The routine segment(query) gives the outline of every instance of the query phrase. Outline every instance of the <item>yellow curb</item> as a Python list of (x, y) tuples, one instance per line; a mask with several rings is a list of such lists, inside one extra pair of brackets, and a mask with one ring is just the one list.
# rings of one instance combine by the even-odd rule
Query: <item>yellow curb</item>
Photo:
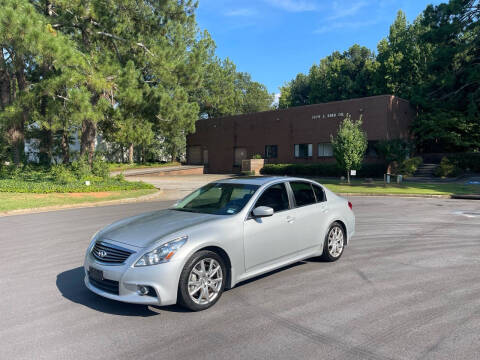
[(145, 202), (157, 200), (163, 193), (162, 189), (152, 194), (149, 194), (134, 198), (128, 198), (95, 202), (88, 202), (75, 204), (65, 205), (57, 205), (35, 208), (20, 209), (8, 211), (0, 212), (0, 217), (28, 214), (40, 213), (47, 212), (63, 210), (94, 207), (110, 205), (122, 204), (138, 202)]

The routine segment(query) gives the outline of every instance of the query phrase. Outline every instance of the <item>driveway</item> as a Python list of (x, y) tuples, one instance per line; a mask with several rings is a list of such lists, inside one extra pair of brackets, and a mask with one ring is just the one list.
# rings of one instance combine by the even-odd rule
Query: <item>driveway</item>
[(169, 200), (176, 200), (182, 198), (198, 188), (211, 182), (230, 177), (233, 175), (217, 174), (187, 175), (180, 175), (168, 176), (170, 175), (156, 176), (153, 174), (143, 174), (145, 175), (133, 176), (129, 176), (127, 180), (134, 181), (143, 181), (151, 184), (163, 191), (162, 199)]
[(0, 335), (1, 357), (7, 359), (310, 359), (479, 359), (480, 349), (480, 202), (442, 199), (366, 198), (351, 198), (357, 215), (357, 234), (338, 263), (325, 263), (311, 259), (247, 282), (225, 293), (214, 307), (204, 312), (190, 313), (177, 306), (161, 308), (124, 304), (104, 299), (89, 292), (83, 285), (82, 260), (91, 235), (98, 229), (119, 218), (169, 206), (169, 202), (151, 202), (23, 215), (0, 218), (1, 274), (0, 310), (1, 322)]

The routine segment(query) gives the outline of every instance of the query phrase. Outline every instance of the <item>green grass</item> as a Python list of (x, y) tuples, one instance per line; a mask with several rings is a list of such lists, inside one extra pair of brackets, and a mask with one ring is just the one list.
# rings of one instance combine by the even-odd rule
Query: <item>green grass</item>
[(382, 181), (376, 181), (372, 184), (363, 184), (361, 180), (353, 180), (351, 185), (340, 183), (339, 180), (315, 178), (315, 180), (323, 184), (332, 191), (336, 193), (380, 194), (417, 195), (429, 195), (480, 194), (480, 186), (476, 185), (467, 185), (456, 183), (420, 183), (408, 182), (401, 184), (389, 184), (385, 187)]
[(146, 189), (154, 189), (153, 185), (141, 182), (131, 182), (120, 179), (112, 178), (106, 179), (92, 180), (90, 186), (85, 185), (85, 181), (77, 181), (65, 184), (57, 183), (51, 180), (41, 181), (37, 179), (32, 180), (12, 179), (0, 179), (0, 192), (25, 193), (58, 193), (81, 192), (92, 192), (115, 191), (135, 190)]
[(128, 164), (110, 163), (108, 164), (110, 172), (111, 171), (121, 171), (133, 169), (140, 169), (154, 167), (180, 166), (179, 165), (181, 164), (177, 162), (169, 162), (167, 163), (144, 163), (146, 164), (138, 163)]
[(140, 190), (114, 191), (90, 193), (55, 193), (43, 194), (21, 193), (0, 193), (0, 211), (8, 211), (21, 209), (38, 208), (49, 206), (58, 206), (85, 203), (93, 203), (102, 201), (124, 199), (129, 198), (133, 198), (154, 193), (156, 189), (142, 189)]

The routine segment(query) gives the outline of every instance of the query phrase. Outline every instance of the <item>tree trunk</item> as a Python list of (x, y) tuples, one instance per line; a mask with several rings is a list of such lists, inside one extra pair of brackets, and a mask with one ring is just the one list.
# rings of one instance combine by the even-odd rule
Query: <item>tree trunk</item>
[(12, 149), (12, 157), (15, 165), (20, 165), (24, 154), (24, 149), (25, 145), (24, 140), (24, 132), (23, 123), (19, 122), (12, 125), (8, 131), (8, 137), (9, 137)]
[(70, 162), (70, 155), (69, 150), (70, 150), (69, 146), (68, 135), (68, 131), (64, 129), (62, 134), (61, 143), (61, 147), (63, 156), (63, 160), (62, 163), (65, 164), (69, 164)]
[(52, 159), (53, 136), (51, 129), (43, 128), (40, 133), (40, 138), (39, 159), (40, 163), (47, 166), (51, 165)]
[(93, 156), (95, 151), (95, 145), (97, 126), (93, 121), (85, 119), (87, 120), (83, 120), (82, 125), (81, 143), (80, 150), (80, 155), (83, 157), (88, 152), (88, 162), (91, 164), (93, 160)]
[(349, 185), (350, 183), (350, 170), (348, 170), (347, 173), (347, 181)]
[[(12, 145), (13, 154), (13, 158), (15, 165), (19, 166), (24, 155), (25, 147), (25, 125), (27, 121), (28, 115), (27, 109), (24, 108), (20, 117), (9, 129), (10, 140)], [(23, 59), (16, 63), (17, 70), (15, 74), (16, 75), (18, 90), (20, 93), (26, 91), (27, 84), (24, 69), (25, 67), (23, 63)]]
[(133, 163), (134, 149), (133, 143), (132, 142), (129, 146), (128, 155), (129, 163), (131, 164)]

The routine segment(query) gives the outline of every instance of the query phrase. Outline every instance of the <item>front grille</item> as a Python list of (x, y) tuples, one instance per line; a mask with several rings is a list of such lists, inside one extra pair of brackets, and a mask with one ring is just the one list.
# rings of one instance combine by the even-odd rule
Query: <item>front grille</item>
[(122, 263), (134, 252), (127, 249), (122, 248), (108, 243), (102, 242), (97, 242), (94, 246), (92, 250), (92, 255), (98, 260), (105, 263), (118, 264)]
[(90, 284), (95, 287), (106, 292), (116, 295), (119, 295), (119, 282), (111, 280), (105, 279), (101, 280), (101, 281), (93, 279), (89, 274), (88, 276)]

